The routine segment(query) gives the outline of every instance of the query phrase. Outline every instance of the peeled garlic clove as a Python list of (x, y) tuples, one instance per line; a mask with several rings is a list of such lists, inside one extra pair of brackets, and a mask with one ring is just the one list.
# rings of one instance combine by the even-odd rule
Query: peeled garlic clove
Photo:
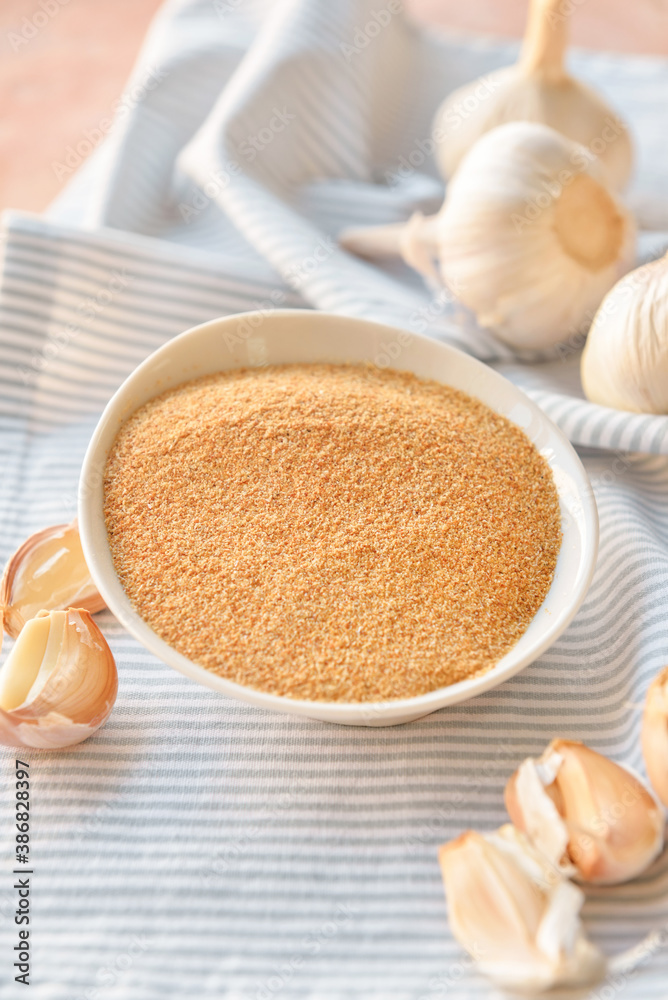
[(668, 666), (653, 681), (647, 692), (643, 717), (641, 734), (643, 754), (649, 778), (653, 788), (665, 806), (668, 806)]
[(574, 874), (583, 881), (601, 884), (614, 884), (630, 880), (646, 869), (661, 851), (663, 844), (664, 816), (658, 802), (635, 774), (580, 743), (557, 739), (550, 744), (539, 760), (526, 759), (506, 787), (506, 806), (512, 821), (544, 855), (549, 862), (567, 874)]
[(605, 960), (584, 935), (579, 916), (584, 897), (581, 891), (547, 866), (544, 859), (521, 833), (509, 825), (488, 836), (471, 830), (440, 849), (439, 858), (448, 902), (449, 920), (455, 938), (476, 960), (479, 970), (505, 988), (531, 993), (559, 986), (585, 985), (601, 977), (605, 970)]
[(41, 609), (58, 610), (73, 606), (79, 607), (94, 613), (103, 609), (105, 605), (93, 583), (84, 559), (76, 520), (73, 524), (52, 526), (33, 535), (9, 558), (0, 585), (0, 608), (3, 614), (5, 631), (13, 638), (17, 637), (25, 622), (33, 618)]
[(663, 414), (668, 413), (668, 254), (661, 259), (634, 270), (616, 284), (602, 302), (590, 328), (581, 362), (581, 377), (585, 394), (593, 403), (626, 411)]
[(500, 126), (484, 135), (469, 152), (449, 186), (445, 202), (438, 216), (437, 241), (441, 276), (462, 303), (474, 311), (480, 325), (494, 331), (499, 338), (518, 348), (545, 348), (580, 331), (614, 283), (633, 263), (636, 231), (630, 214), (604, 183), (599, 165), (579, 146), (547, 126), (518, 122)]
[(437, 113), (433, 129), (440, 169), (446, 178), (453, 175), (466, 154), (481, 136), (498, 125), (513, 121), (532, 121), (550, 126), (599, 156), (610, 186), (619, 191), (625, 186), (631, 173), (633, 154), (629, 131), (613, 110), (593, 91), (566, 72), (564, 62), (568, 31), (568, 17), (564, 12), (563, 0), (531, 0), (527, 27), (521, 54), (517, 64), (486, 76), (460, 88), (448, 97)]
[(115, 662), (107, 642), (87, 610), (69, 608), (63, 611), (42, 611), (26, 623), (0, 672), (0, 743), (8, 746), (47, 749), (66, 747), (84, 741), (107, 720), (116, 699), (118, 680)]

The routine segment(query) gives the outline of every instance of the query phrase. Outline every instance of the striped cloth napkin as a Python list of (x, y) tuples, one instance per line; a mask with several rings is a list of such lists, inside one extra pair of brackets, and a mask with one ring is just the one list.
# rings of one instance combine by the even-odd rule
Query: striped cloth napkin
[[(577, 345), (557, 357), (516, 358), (458, 307), (431, 293), (402, 265), (370, 266), (337, 249), (336, 235), (344, 225), (388, 222), (437, 208), (443, 192), (430, 155), (430, 121), (437, 103), (455, 85), (514, 59), (516, 46), (448, 41), (419, 32), (405, 20), (397, 0), (169, 0), (155, 20), (110, 129), (105, 120), (64, 151), (52, 168), (68, 184), (44, 218), (11, 212), (4, 219), (0, 268), (0, 555), (4, 558), (32, 530), (73, 517), (78, 470), (95, 421), (110, 394), (143, 358), (170, 337), (208, 318), (244, 310), (302, 306), (374, 318), (455, 344), (495, 366), (523, 387), (582, 448), (601, 514), (601, 552), (594, 582), (579, 616), (552, 649), (502, 688), (407, 726), (370, 730), (332, 726), (261, 712), (197, 687), (150, 656), (105, 613), (99, 617), (120, 666), (118, 706), (104, 729), (83, 745), (59, 753), (31, 753), (33, 879), (32, 988), (33, 1000), (267, 1000), (274, 997), (322, 1000), (466, 1000), (497, 995), (474, 971), (449, 934), (435, 847), (470, 826), (488, 831), (505, 820), (502, 789), (517, 763), (556, 736), (575, 738), (642, 771), (638, 737), (641, 703), (649, 681), (668, 658), (668, 418), (618, 414), (583, 401), (577, 376)], [(640, 150), (633, 198), (657, 229), (642, 233), (642, 255), (651, 256), (668, 244), (666, 212), (668, 64), (662, 60), (579, 54), (572, 59), (575, 71), (602, 90), (630, 121)], [(584, 914), (591, 937), (611, 955), (668, 925), (668, 858), (663, 857), (634, 884), (589, 892)], [(11, 869), (14, 752), (3, 752), (0, 893), (0, 998), (24, 996), (10, 969), (16, 937)], [(668, 964), (665, 932), (634, 975), (600, 985), (590, 997), (666, 1000)]]

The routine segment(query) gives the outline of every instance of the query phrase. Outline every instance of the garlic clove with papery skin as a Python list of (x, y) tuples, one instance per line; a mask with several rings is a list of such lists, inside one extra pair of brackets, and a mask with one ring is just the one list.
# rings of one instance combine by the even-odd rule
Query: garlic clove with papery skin
[(529, 758), (523, 762), (507, 784), (505, 796), (506, 806), (512, 821), (555, 868), (582, 881), (600, 884), (615, 884), (630, 880), (646, 869), (663, 849), (664, 815), (659, 804), (637, 775), (579, 742), (556, 739), (547, 748), (539, 760)]
[(523, 45), (518, 63), (465, 85), (448, 96), (437, 113), (433, 130), (439, 166), (446, 179), (453, 175), (468, 151), (482, 135), (501, 124), (521, 120), (545, 124), (584, 146), (599, 157), (609, 184), (618, 191), (626, 185), (632, 169), (633, 151), (628, 129), (610, 106), (591, 89), (570, 75), (563, 66), (567, 44), (569, 13), (565, 11), (564, 0), (530, 0), (528, 20)]
[(532, 994), (558, 986), (575, 986), (594, 983), (605, 972), (605, 959), (584, 935), (579, 915), (584, 898), (580, 890), (547, 865), (543, 856), (536, 852), (524, 835), (508, 825), (487, 836), (471, 830), (440, 848), (439, 859), (447, 897), (450, 926), (457, 941), (473, 956), (480, 971), (505, 988)]
[(664, 805), (668, 807), (668, 668), (666, 666), (652, 682), (647, 692), (642, 723), (641, 738), (644, 759), (649, 779), (654, 790)]
[(601, 303), (590, 328), (581, 361), (581, 376), (584, 392), (589, 400), (600, 405), (627, 411), (662, 414), (668, 413), (668, 254), (629, 273), (616, 284)]
[(65, 610), (42, 611), (25, 624), (0, 672), (0, 742), (6, 746), (54, 749), (77, 744), (92, 735), (107, 719), (115, 702), (118, 686), (116, 665), (108, 643), (86, 609), (69, 608)]
[(84, 559), (76, 521), (68, 525), (56, 525), (35, 533), (21, 545), (8, 561), (0, 585), (0, 604), (6, 633), (16, 639), (24, 624), (43, 609), (58, 610), (73, 606), (83, 608), (92, 613), (102, 610), (105, 604), (92, 581)]

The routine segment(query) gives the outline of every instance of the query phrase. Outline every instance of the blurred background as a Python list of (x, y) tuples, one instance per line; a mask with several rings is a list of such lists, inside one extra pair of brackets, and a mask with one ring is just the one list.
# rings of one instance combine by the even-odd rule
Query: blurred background
[[(111, 110), (127, 78), (148, 25), (162, 0), (0, 0), (0, 209), (9, 207), (39, 212), (56, 196), (67, 178), (59, 180), (51, 164), (63, 160), (67, 145), (78, 140), (85, 129), (94, 129)], [(574, 45), (615, 51), (668, 55), (668, 0), (566, 0), (573, 11), (572, 36)], [(521, 36), (526, 14), (525, 0), (404, 0), (407, 9), (417, 21), (454, 34), (471, 33), (512, 38)]]

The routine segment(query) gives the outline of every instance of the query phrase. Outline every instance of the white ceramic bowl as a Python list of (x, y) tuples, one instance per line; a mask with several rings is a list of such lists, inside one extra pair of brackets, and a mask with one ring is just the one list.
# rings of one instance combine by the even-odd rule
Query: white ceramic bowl
[[(92, 437), (82, 468), (79, 495), (79, 524), (85, 557), (98, 590), (120, 623), (152, 653), (188, 677), (221, 693), (263, 708), (341, 724), (380, 726), (408, 722), (496, 687), (538, 657), (567, 627), (584, 599), (595, 567), (598, 539), (597, 511), (589, 482), (576, 453), (562, 433), (518, 388), (483, 364), (456, 350), (424, 337), (367, 321), (310, 311), (280, 310), (270, 313), (248, 313), (215, 320), (188, 331), (165, 344), (136, 369), (109, 402)], [(176, 651), (155, 633), (131, 607), (114, 570), (103, 517), (103, 472), (108, 454), (120, 426), (141, 404), (172, 387), (200, 376), (243, 366), (299, 362), (368, 362), (405, 371), (463, 390), (524, 429), (550, 464), (559, 494), (563, 518), (563, 538), (554, 579), (545, 601), (519, 642), (487, 674), (412, 698), (373, 704), (310, 702), (269, 694), (220, 678)]]

